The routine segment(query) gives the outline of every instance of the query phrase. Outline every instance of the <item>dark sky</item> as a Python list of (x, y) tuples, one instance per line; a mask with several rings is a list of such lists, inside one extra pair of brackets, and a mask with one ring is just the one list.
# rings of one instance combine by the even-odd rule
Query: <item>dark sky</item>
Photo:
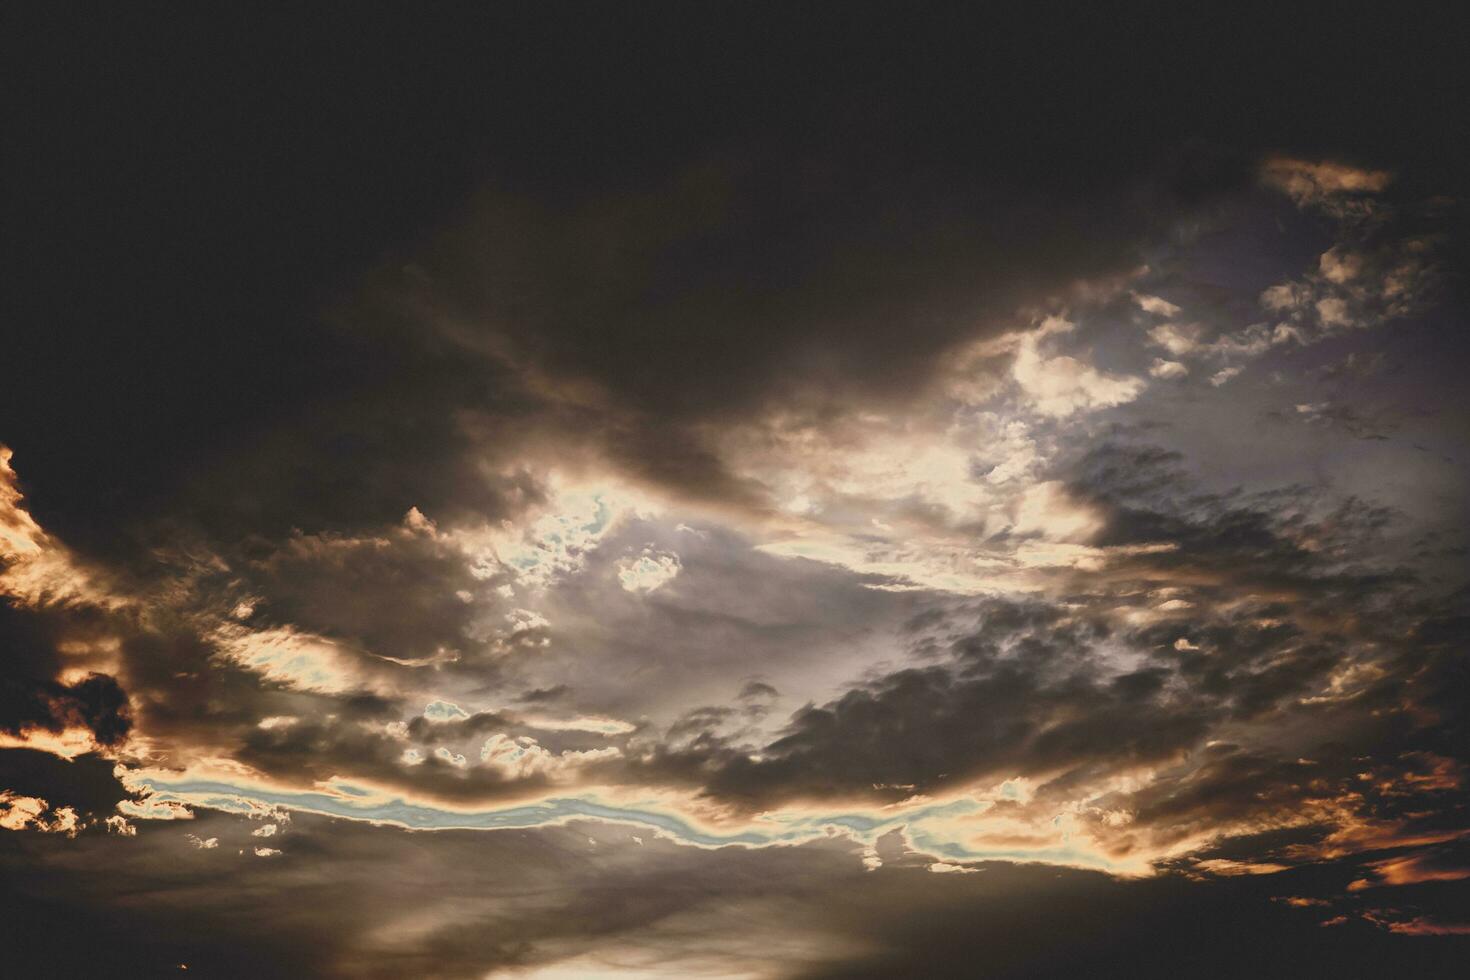
[(1467, 88), (1460, 28), (1448, 10), (936, 5), (501, 3), (458, 8), (30, 5), (6, 13), (0, 358), (0, 847), (10, 970), (36, 975), (417, 977), (1454, 976), (1470, 950), (1470, 745), (1465, 443)]

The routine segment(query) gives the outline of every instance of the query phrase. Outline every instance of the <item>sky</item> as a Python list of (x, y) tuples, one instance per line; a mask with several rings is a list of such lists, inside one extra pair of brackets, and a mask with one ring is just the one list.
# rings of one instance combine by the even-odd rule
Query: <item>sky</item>
[(1470, 951), (1470, 605), (1466, 435), (1467, 78), (1447, 12), (1097, 10), (709, 3), (360, 8), (31, 9), (8, 29), (0, 392), (0, 956), (6, 975), (71, 977), (673, 978), (1458, 976)]

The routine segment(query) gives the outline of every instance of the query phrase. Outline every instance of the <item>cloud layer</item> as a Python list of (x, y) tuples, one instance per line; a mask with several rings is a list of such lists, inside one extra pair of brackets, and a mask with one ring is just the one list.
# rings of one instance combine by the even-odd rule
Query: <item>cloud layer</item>
[[(551, 29), (497, 11), (454, 29), (363, 25), (360, 53), (288, 58), (278, 80), (239, 38), (200, 49), (222, 67), (191, 106), (182, 78), (135, 92), (130, 73), (101, 96), (119, 119), (158, 120), (114, 129), (55, 92), (59, 136), (97, 148), (66, 155), (113, 223), (69, 203), (26, 225), (40, 274), (0, 358), (0, 880), (23, 936), (6, 968), (40, 974), (401, 977), (768, 977), (1157, 975), (1453, 975), (1470, 941), (1470, 740), (1461, 294), (1463, 174), (1427, 148), (1421, 57), (1403, 63), (1412, 106), (1359, 97), (1344, 128), (1331, 88), (1264, 92), (1275, 112), (1233, 118), (1262, 80), (1205, 70), (1173, 24), (1137, 25), (1138, 54), (1106, 44), (1019, 43), (992, 26), (803, 15), (768, 33), (743, 14), (633, 30), (586, 10)], [(33, 161), (22, 185), (59, 201), (69, 170)], [(315, 36), (298, 23), (264, 31), (269, 38)], [(1277, 39), (1249, 43), (1283, 65)]]

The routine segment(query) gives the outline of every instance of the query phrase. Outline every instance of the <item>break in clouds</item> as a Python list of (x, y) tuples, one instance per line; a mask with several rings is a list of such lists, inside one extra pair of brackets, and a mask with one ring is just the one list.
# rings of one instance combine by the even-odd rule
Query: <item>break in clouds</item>
[[(1041, 104), (937, 111), (928, 97), (969, 76), (948, 61), (891, 88), (858, 87), (847, 101), (780, 66), (773, 105), (705, 79), (690, 104), (617, 73), (600, 111), (642, 105), (673, 130), (605, 132), (560, 104), (451, 101), (448, 121), (410, 131), (472, 148), (452, 200), (421, 189), (329, 235), (271, 201), (241, 250), (255, 290), (300, 290), (292, 262), (324, 282), (294, 304), (183, 283), (176, 305), (141, 274), (134, 294), (168, 324), (96, 354), (20, 337), (0, 364), (17, 409), (0, 420), (0, 849), (17, 969), (37, 975), (443, 977), (794, 977), (1134, 975), (1451, 975), (1470, 931), (1463, 410), (1458, 389), (1461, 189), (1417, 154), (1316, 139), (1154, 136)], [(290, 234), (342, 237), (340, 267), (312, 266)], [(498, 150), (483, 132), (524, 140), (545, 124), (545, 143)], [(52, 296), (79, 323), (104, 300)], [(733, 114), (726, 131), (701, 118), (704, 100)], [(374, 207), (349, 178), (342, 213)], [(316, 186), (292, 170), (258, 192)], [(237, 185), (228, 177), (200, 178), (205, 201)], [(430, 111), (406, 94), (391, 126)], [(162, 214), (147, 234), (179, 235), (179, 219)], [(132, 257), (107, 274), (134, 276), (154, 260)], [(383, 246), (353, 254), (353, 228)]]

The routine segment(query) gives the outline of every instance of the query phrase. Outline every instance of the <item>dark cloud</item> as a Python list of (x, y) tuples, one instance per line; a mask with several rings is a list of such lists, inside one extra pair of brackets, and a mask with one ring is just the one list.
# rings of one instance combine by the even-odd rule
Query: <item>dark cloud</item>
[(1393, 368), (1387, 366), (1385, 351), (1367, 352), (1353, 351), (1340, 361), (1330, 363), (1322, 366), (1318, 372), (1323, 379), (1332, 381), (1368, 378)]
[(1357, 919), (1341, 932), (1320, 928), (1325, 916), (1270, 902), (1271, 892), (1300, 887), (1300, 880), (1283, 875), (1264, 880), (1231, 879), (1202, 889), (1177, 878), (1131, 883), (1110, 882), (1100, 878), (1061, 876), (1048, 881), (1029, 880), (1023, 870), (988, 867), (981, 877), (1002, 870), (985, 885), (1008, 892), (1005, 904), (982, 897), (928, 907), (923, 915), (881, 915), (863, 924), (880, 948), (873, 953), (798, 974), (805, 978), (875, 978), (915, 969), (934, 977), (968, 977), (978, 969), (997, 977), (1062, 977), (1084, 972), (1102, 976), (1288, 977), (1300, 973), (1366, 977), (1405, 968), (1429, 976), (1448, 975), (1454, 951), (1406, 945), (1382, 930)]
[(1293, 410), (1274, 410), (1266, 413), (1266, 418), (1277, 424), (1287, 424), (1298, 423), (1338, 429), (1357, 439), (1378, 440), (1387, 440), (1398, 427), (1395, 420), (1380, 411), (1363, 411), (1346, 405), (1327, 403), (1295, 405)]
[[(887, 976), (917, 970), (928, 976), (1062, 977), (1087, 968), (1105, 976), (1291, 976), (1327, 969), (1347, 977), (1406, 969), (1420, 976), (1454, 976), (1465, 940), (1416, 943), (1356, 915), (1375, 906), (1354, 892), (1320, 906), (1292, 906), (1272, 898), (1326, 894), (1359, 872), (1353, 865), (1337, 864), (1276, 875), (1198, 882), (1179, 874), (1138, 882), (1064, 869), (985, 862), (972, 874), (932, 875), (899, 840), (884, 840), (884, 866), (865, 872), (850, 845), (824, 843), (774, 850), (690, 850), (654, 839), (635, 844), (625, 829), (593, 824), (491, 835), (448, 831), (427, 835), (298, 816), (274, 840), (282, 855), (258, 859), (251, 847), (259, 822), (203, 813), (186, 831), (219, 842), (215, 849), (180, 848), (184, 828), (145, 826), (134, 839), (87, 835), (60, 849), (44, 838), (9, 835), (0, 844), (5, 886), (31, 941), (10, 953), (22, 962), (80, 975), (102, 968), (117, 976), (154, 976), (183, 964), (206, 976), (276, 975), (467, 978), (498, 970), (567, 964), (593, 971), (623, 965), (681, 973), (760, 971), (801, 978)], [(738, 942), (733, 923), (770, 939), (758, 950)], [(1345, 927), (1324, 929), (1321, 923), (1343, 912), (1353, 917)], [(147, 893), (155, 903), (127, 902), (119, 896)], [(106, 883), (88, 870), (106, 862)], [(1425, 885), (1400, 903), (1423, 901)]]
[[(657, 749), (648, 764), (653, 768), (704, 779), (710, 794), (760, 807), (780, 798), (869, 796), (898, 799), (916, 792), (930, 793), (992, 774), (1032, 774), (1124, 760), (1135, 763), (1164, 759), (1197, 742), (1208, 728), (1215, 709), (1160, 696), (1168, 671), (1158, 667), (1106, 679), (1089, 661), (1093, 645), (1108, 635), (1101, 623), (1071, 620), (1053, 607), (997, 602), (983, 607), (973, 632), (953, 638), (951, 664), (901, 670), (851, 690), (837, 700), (797, 711), (782, 736), (760, 748), (760, 761), (752, 761), (747, 750), (709, 732), (676, 750)], [(676, 742), (722, 719), (717, 708), (683, 718), (668, 734)]]
[(97, 754), (83, 754), (67, 761), (47, 752), (30, 749), (0, 749), (0, 787), (18, 795), (44, 799), (53, 809), (68, 807), (93, 820), (104, 820), (115, 813), (117, 803), (135, 796), (124, 788), (115, 774), (116, 763)]
[(531, 689), (523, 693), (517, 700), (523, 703), (540, 703), (556, 701), (566, 696), (570, 689), (567, 685), (557, 685), (552, 687)]
[(1408, 583), (1412, 574), (1405, 566), (1392, 564), (1393, 555), (1373, 556), (1369, 546), (1400, 516), (1391, 506), (1335, 496), (1324, 487), (1292, 486), (1252, 491), (1238, 486), (1222, 492), (1204, 490), (1183, 464), (1183, 455), (1152, 446), (1108, 443), (1089, 449), (1068, 473), (1069, 490), (1105, 514), (1105, 525), (1094, 540), (1099, 545), (1166, 545), (1170, 550), (1142, 558), (1138, 564), (1180, 571), (1180, 584), (1208, 585), (1210, 577), (1269, 596), (1274, 591), (1326, 590), (1329, 600), (1346, 590), (1365, 595)]
[[(490, 198), (464, 232), (435, 249), (410, 282), (429, 294), (412, 305), (443, 340), (547, 372), (554, 390), (588, 384), (590, 394), (636, 414), (639, 433), (661, 420), (698, 420), (773, 399), (839, 393), (844, 385), (908, 390), (924, 378), (935, 355), (976, 333), (977, 324), (1009, 315), (1018, 304), (1090, 275), (1119, 271), (1133, 260), (1121, 211), (1055, 210), (1027, 200), (1027, 189), (1005, 185), (979, 194), (916, 174), (871, 172), (866, 161), (795, 158), (701, 167), (651, 191), (610, 198), (571, 213)], [(659, 444), (640, 434), (619, 452), (639, 456)], [(806, 182), (774, 177), (805, 169), (813, 174)]]
[(410, 662), (475, 655), (480, 650), (468, 634), (473, 623), (486, 615), (485, 584), (473, 575), (462, 551), (436, 539), (432, 533), (399, 526), (358, 537), (296, 534), (280, 544), (261, 542), (260, 554), (243, 559), (238, 590), (252, 599), (251, 626), (292, 626), (346, 641), (370, 654)]
[[(1121, 267), (1151, 221), (1247, 184), (1254, 156), (1283, 147), (1401, 166), (1417, 182), (1460, 176), (1447, 153), (1417, 150), (1421, 134), (1460, 132), (1430, 106), (1452, 104), (1456, 75), (1431, 69), (1444, 31), (1388, 40), (1360, 20), (1232, 32), (1249, 56), (1227, 58), (1173, 19), (1091, 23), (1066, 36), (1016, 17), (782, 14), (779, 30), (731, 9), (624, 18), (581, 11), (545, 21), (505, 10), (439, 18), (361, 18), (353, 51), (319, 57), (338, 24), (309, 14), (246, 20), (227, 33), (188, 17), (159, 30), (121, 19), (21, 26), (20, 69), (35, 82), (20, 125), (53, 134), (10, 159), (19, 250), (12, 356), (27, 369), (6, 386), (7, 439), (29, 463), (45, 523), (80, 548), (119, 550), (116, 535), (137, 516), (179, 512), (178, 493), (221, 448), (291, 438), (252, 465), (235, 458), (192, 506), (231, 523), (340, 525), (358, 514), (381, 522), (415, 504), (497, 508), (455, 462), (461, 436), (442, 412), (514, 397), (481, 359), (468, 378), (452, 356), (322, 328), (317, 313), (387, 254), (396, 268), (418, 255), (428, 291), (473, 334), (507, 336), (532, 363), (604, 384), (633, 415), (600, 420), (615, 451), (659, 481), (733, 493), (695, 447), (666, 454), (690, 436), (659, 421), (767, 398), (797, 379), (808, 396), (832, 385), (905, 391), (934, 355), (986, 317), (1081, 274)], [(481, 216), (436, 247), (415, 247), (485, 183)], [(1308, 63), (1289, 87), (1240, 65)], [(1344, 66), (1383, 62), (1386, 45), (1400, 69), (1364, 79)], [(63, 63), (91, 64), (107, 84), (56, 75)], [(1324, 37), (1315, 54), (1289, 39)], [(99, 494), (91, 475), (112, 474)]]
[(0, 597), (0, 651), (7, 663), (6, 673), (0, 676), (0, 732), (19, 736), (30, 728), (55, 733), (74, 727), (88, 730), (100, 745), (113, 745), (126, 737), (133, 723), (127, 697), (115, 677), (95, 672), (68, 684), (51, 679), (61, 667), (61, 659), (55, 649), (57, 623), (16, 608), (8, 601)]
[(127, 697), (114, 678), (101, 674), (92, 674), (70, 685), (55, 683), (28, 683), (6, 679), (0, 694), (0, 719), (4, 720), (1, 729), (15, 735), (32, 728), (58, 733), (68, 728), (79, 727), (89, 730), (100, 744), (113, 744), (125, 738), (131, 726)]
[(7, 675), (12, 679), (49, 680), (59, 672), (61, 660), (55, 649), (54, 624), (46, 619), (22, 609), (9, 599), (0, 599), (0, 641), (3, 645), (7, 666)]
[(759, 700), (765, 698), (777, 697), (779, 693), (772, 685), (759, 681), (749, 681), (742, 689), (739, 695), (739, 700)]

